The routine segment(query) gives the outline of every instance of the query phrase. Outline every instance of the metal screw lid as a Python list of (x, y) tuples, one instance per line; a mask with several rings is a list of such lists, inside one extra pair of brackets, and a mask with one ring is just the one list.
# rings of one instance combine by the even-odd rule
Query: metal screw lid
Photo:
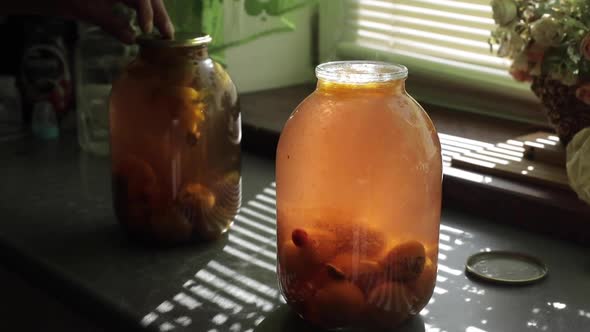
[(522, 253), (507, 251), (485, 251), (473, 255), (469, 257), (466, 263), (466, 272), (467, 276), (494, 283), (516, 285), (522, 285), (534, 283), (546, 277), (548, 270), (547, 266), (538, 258)]

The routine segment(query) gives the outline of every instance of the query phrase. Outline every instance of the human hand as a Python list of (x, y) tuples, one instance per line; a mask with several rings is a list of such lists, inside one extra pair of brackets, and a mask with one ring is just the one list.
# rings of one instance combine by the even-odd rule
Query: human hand
[(94, 0), (90, 1), (78, 0), (59, 0), (60, 4), (60, 10), (64, 16), (68, 16), (97, 25), (120, 40), (125, 43), (133, 43), (135, 39), (135, 34), (128, 21), (115, 13), (115, 5), (121, 3), (135, 10), (136, 10), (140, 28), (145, 33), (150, 33), (155, 25), (165, 38), (172, 38), (174, 33), (174, 29), (163, 2), (163, 0)]

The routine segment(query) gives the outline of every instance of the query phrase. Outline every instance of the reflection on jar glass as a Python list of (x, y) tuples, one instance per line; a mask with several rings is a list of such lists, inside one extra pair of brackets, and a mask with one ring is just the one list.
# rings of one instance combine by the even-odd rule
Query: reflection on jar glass
[[(104, 31), (100, 27), (79, 22), (78, 27), (79, 34), (77, 63), (78, 73), (77, 98), (76, 103), (78, 123), (77, 130), (79, 143), (83, 151), (100, 156), (109, 156), (109, 127), (108, 120), (109, 116), (108, 105), (112, 82), (119, 76), (121, 71), (129, 61), (136, 57), (138, 49), (137, 45), (126, 45)], [(117, 9), (125, 20), (130, 22), (131, 27), (136, 27), (134, 11), (117, 5)]]
[(278, 275), (282, 292), (288, 303), (300, 316), (318, 326), (329, 329), (352, 328), (388, 328), (396, 326), (419, 312), (427, 303), (433, 291), (436, 278), (442, 183), (442, 165), (440, 145), (435, 128), (424, 110), (405, 91), (406, 67), (376, 62), (334, 62), (318, 66), (316, 73), (319, 80), (316, 90), (296, 108), (281, 134), (276, 158)]
[(140, 50), (139, 56), (127, 66), (120, 79), (114, 83), (110, 103), (110, 132), (115, 212), (120, 222), (131, 235), (156, 243), (174, 244), (195, 239), (214, 239), (227, 231), (241, 203), (240, 145), (241, 135), (240, 114), (236, 89), (226, 71), (208, 56), (207, 47), (211, 37), (205, 36), (194, 37), (177, 34), (174, 40), (165, 40), (154, 37), (139, 38)]

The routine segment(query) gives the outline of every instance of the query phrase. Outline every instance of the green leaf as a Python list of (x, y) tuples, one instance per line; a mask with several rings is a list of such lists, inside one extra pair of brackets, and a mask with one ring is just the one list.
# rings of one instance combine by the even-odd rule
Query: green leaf
[[(202, 0), (202, 4), (203, 8), (202, 13), (202, 23), (201, 30), (212, 37), (212, 42), (209, 48), (214, 48), (218, 45), (222, 45), (224, 42), (224, 13), (223, 0)], [(216, 52), (214, 55), (212, 51), (212, 57), (218, 62), (225, 63), (224, 55), (223, 52)]]
[(285, 17), (283, 17), (285, 16), (281, 17), (281, 22), (292, 31), (294, 31), (296, 28), (295, 24), (289, 20)]
[(581, 60), (581, 55), (579, 52), (579, 48), (577, 44), (573, 45), (569, 45), (567, 48), (567, 53), (571, 61), (576, 64)]
[(590, 61), (583, 59), (579, 64), (579, 76), (580, 80), (585, 81), (590, 81)]
[(166, 8), (173, 24), (176, 32), (201, 32), (202, 18), (202, 2), (199, 0), (168, 0), (164, 1)]
[(551, 72), (555, 72), (557, 67), (563, 62), (563, 60), (567, 53), (567, 47), (560, 47), (558, 48), (549, 48), (545, 53), (541, 67), (541, 71), (542, 75), (547, 75), (551, 73)]
[(261, 14), (264, 10), (265, 8), (265, 4), (264, 4), (258, 0), (245, 0), (244, 3), (244, 8), (247, 15), (252, 16), (257, 16)]
[(164, 2), (177, 32), (203, 32), (211, 35), (213, 41), (209, 48), (212, 58), (219, 62), (224, 63), (223, 53), (226, 49), (243, 45), (268, 35), (279, 33), (294, 31), (296, 28), (295, 24), (285, 17), (286, 14), (293, 12), (306, 6), (316, 4), (318, 0), (246, 0), (242, 9), (246, 14), (256, 16), (261, 13), (263, 8), (269, 15), (280, 17), (280, 21), (283, 26), (259, 32), (242, 39), (228, 42), (224, 41), (224, 13), (223, 0), (166, 0)]
[(222, 0), (202, 0), (203, 7), (202, 14), (202, 21), (201, 30), (206, 33), (210, 35), (213, 39), (213, 43), (222, 43), (223, 41), (224, 12)]
[(269, 15), (274, 16), (282, 16), (289, 13), (310, 5), (317, 3), (317, 0), (295, 1), (297, 0), (271, 0), (267, 7), (267, 11)]

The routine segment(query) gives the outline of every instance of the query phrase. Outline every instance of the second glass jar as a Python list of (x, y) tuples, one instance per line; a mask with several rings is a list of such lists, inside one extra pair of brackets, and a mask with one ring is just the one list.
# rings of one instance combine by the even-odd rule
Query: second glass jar
[(403, 66), (374, 62), (336, 62), (320, 65), (316, 71), (319, 81), (316, 90), (298, 106), (283, 129), (278, 146), (276, 162), (278, 275), (282, 292), (288, 303), (300, 316), (314, 324), (327, 329), (358, 328), (378, 329), (394, 327), (420, 311), (428, 302), (434, 288), (436, 277), (442, 182), (442, 165), (440, 145), (434, 126), (420, 105), (406, 93), (404, 84), (408, 70)]
[(186, 36), (177, 34), (174, 40), (166, 40), (156, 37), (140, 37), (140, 55), (123, 70), (121, 78), (114, 83), (110, 100), (110, 135), (112, 162), (114, 206), (117, 218), (130, 235), (153, 243), (170, 244), (186, 242), (192, 239), (214, 239), (226, 232), (238, 210), (241, 200), (240, 151), (241, 131), (241, 120), (236, 89), (226, 71), (208, 56), (207, 45), (211, 40), (209, 36)]

